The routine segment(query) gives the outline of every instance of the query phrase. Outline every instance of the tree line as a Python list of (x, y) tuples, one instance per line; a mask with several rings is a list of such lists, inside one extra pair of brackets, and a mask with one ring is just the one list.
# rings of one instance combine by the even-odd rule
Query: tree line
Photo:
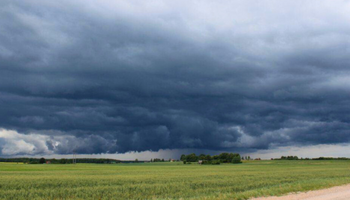
[(350, 158), (342, 157), (335, 158), (333, 157), (326, 157), (310, 158), (300, 158), (297, 156), (281, 156), (281, 158), (279, 159), (278, 158), (273, 160), (277, 160), (350, 160)]
[[(153, 158), (155, 159), (151, 159), (150, 162), (165, 162), (165, 160), (163, 159), (157, 158)], [(170, 160), (169, 159), (169, 161), (170, 161)]]
[[(63, 158), (61, 159), (57, 159), (33, 158), (0, 158), (0, 162), (14, 162), (30, 164), (43, 164), (47, 162), (47, 161), (52, 164), (71, 164), (73, 163), (73, 159), (67, 159)], [(100, 158), (102, 159), (86, 158), (77, 158), (76, 161), (78, 163), (88, 163), (105, 164), (118, 163), (122, 162), (120, 160), (110, 159), (106, 159)]]
[(235, 163), (233, 164), (242, 163), (240, 154), (236, 153), (220, 153), (222, 154), (212, 156), (210, 155), (201, 154), (197, 156), (195, 153), (192, 153), (187, 155), (183, 154), (181, 155), (180, 160), (183, 161), (184, 164), (189, 164), (192, 162), (196, 162), (201, 161), (201, 164), (211, 164), (230, 163)]

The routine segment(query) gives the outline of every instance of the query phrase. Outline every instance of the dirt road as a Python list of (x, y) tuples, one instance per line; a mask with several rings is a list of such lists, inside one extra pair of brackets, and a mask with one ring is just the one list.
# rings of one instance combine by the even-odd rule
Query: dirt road
[(321, 190), (305, 192), (306, 193), (301, 193), (289, 194), (285, 196), (277, 197), (266, 197), (251, 199), (254, 200), (350, 200), (350, 183), (349, 185), (339, 186), (331, 188)]

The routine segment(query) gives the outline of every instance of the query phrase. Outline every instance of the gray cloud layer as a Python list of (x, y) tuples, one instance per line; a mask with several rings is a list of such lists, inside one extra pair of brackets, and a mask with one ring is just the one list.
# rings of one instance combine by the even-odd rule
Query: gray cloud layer
[[(90, 0), (66, 1), (22, 1), (6, 0), (0, 3), (0, 127), (24, 134), (34, 133), (45, 137), (46, 151), (61, 154), (71, 153), (73, 145), (78, 153), (99, 153), (191, 148), (213, 150), (232, 150), (251, 151), (289, 145), (333, 144), (350, 142), (349, 95), (350, 65), (350, 3), (346, 1), (243, 1), (175, 1), (153, 1), (149, 3), (141, 1), (94, 1)], [(0, 147), (6, 145), (6, 139), (0, 139)]]

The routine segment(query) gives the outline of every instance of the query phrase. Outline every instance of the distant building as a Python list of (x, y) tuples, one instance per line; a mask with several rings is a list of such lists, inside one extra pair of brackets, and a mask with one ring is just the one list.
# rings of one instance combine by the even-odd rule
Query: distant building
[(202, 164), (203, 162), (204, 161), (200, 160), (199, 159), (198, 164)]
[(175, 162), (175, 160), (173, 159), (171, 159), (170, 162)]
[(51, 161), (46, 161), (46, 164), (51, 164)]

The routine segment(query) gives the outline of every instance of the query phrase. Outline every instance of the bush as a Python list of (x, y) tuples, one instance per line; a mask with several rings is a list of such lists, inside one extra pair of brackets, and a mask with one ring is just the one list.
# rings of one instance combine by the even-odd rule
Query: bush
[(42, 164), (46, 163), (46, 162), (45, 158), (40, 158), (39, 163)]
[(211, 164), (211, 161), (205, 160), (204, 161), (203, 159), (202, 164)]
[(235, 156), (234, 158), (233, 156), (232, 162), (233, 164), (237, 164), (242, 163), (241, 161), (241, 157), (239, 156)]
[(215, 160), (211, 161), (211, 164), (214, 165), (220, 165), (220, 160)]
[(197, 162), (198, 160), (198, 156), (195, 156), (197, 155), (193, 153), (186, 156), (186, 161), (191, 162)]

